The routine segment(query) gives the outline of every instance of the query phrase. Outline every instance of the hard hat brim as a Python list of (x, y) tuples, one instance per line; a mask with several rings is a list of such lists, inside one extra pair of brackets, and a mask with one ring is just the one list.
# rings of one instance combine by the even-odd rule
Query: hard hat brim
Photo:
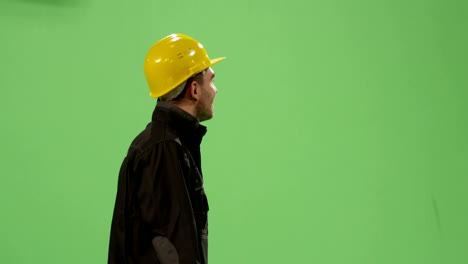
[(212, 66), (224, 60), (226, 57), (221, 57), (219, 58), (211, 59), (210, 62), (211, 65), (209, 66)]

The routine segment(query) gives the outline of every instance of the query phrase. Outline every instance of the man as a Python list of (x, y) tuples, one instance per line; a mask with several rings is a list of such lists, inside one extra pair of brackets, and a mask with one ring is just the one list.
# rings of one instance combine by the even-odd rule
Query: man
[(213, 82), (215, 74), (211, 67), (225, 58), (220, 58), (211, 60), (202, 45), (191, 37), (181, 34), (172, 34), (157, 42), (148, 52), (144, 66), (146, 78), (150, 89), (150, 96), (159, 99), (152, 116), (152, 122), (134, 139), (120, 169), (117, 193), (110, 235), (108, 263), (113, 264), (121, 263), (199, 264), (207, 264), (208, 204), (204, 190), (201, 166), (200, 145), (207, 128), (199, 123), (213, 117), (213, 103), (217, 90)]

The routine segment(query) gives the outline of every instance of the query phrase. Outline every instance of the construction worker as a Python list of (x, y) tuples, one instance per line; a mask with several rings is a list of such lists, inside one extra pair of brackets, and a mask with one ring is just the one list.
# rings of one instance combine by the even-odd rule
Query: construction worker
[(204, 191), (200, 152), (200, 145), (207, 128), (199, 123), (213, 117), (213, 103), (217, 90), (213, 81), (215, 74), (211, 67), (225, 58), (210, 59), (205, 49), (197, 40), (182, 34), (172, 34), (155, 43), (148, 52), (144, 65), (144, 69), (150, 92), (150, 96), (158, 99), (151, 121), (148, 125), (133, 141), (120, 169), (116, 199), (111, 227), (108, 263), (113, 264), (121, 263), (202, 264), (208, 263), (208, 202)]

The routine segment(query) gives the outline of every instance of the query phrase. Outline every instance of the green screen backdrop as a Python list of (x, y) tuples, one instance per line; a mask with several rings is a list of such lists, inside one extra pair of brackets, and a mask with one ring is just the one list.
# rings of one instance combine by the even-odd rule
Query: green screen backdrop
[(468, 258), (468, 2), (461, 0), (319, 0), (158, 1), (62, 0), (0, 0), (0, 118), (1, 123), (0, 264), (50, 263), (84, 264), (105, 263), (119, 167), (131, 141), (149, 122), (155, 101), (150, 98), (143, 72), (144, 57), (152, 44), (170, 33), (185, 33), (201, 41), (212, 57), (226, 56), (227, 60), (215, 66), (218, 95), (215, 103), (216, 117), (204, 123), (209, 129), (202, 146), (205, 185), (210, 203), (210, 264), (265, 263), (378, 264), (467, 264)]

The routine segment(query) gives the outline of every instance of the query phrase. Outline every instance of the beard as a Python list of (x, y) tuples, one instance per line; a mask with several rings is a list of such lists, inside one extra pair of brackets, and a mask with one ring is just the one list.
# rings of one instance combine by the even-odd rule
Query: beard
[(211, 119), (214, 115), (213, 106), (212, 102), (211, 104), (200, 104), (198, 108), (197, 109), (197, 117), (200, 123), (201, 122)]

